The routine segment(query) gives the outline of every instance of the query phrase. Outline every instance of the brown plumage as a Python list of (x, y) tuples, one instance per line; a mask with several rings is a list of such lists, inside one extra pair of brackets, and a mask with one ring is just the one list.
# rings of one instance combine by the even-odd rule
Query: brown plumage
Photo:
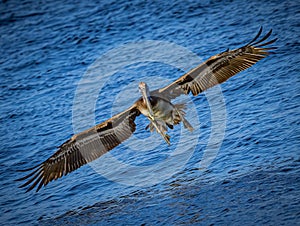
[(170, 138), (166, 133), (168, 128), (174, 128), (172, 127), (182, 121), (185, 127), (192, 131), (192, 127), (184, 117), (183, 110), (185, 106), (181, 104), (173, 105), (170, 101), (183, 94), (189, 94), (190, 92), (195, 96), (213, 86), (224, 82), (235, 74), (248, 68), (271, 53), (269, 50), (275, 49), (275, 47), (265, 47), (275, 42), (276, 39), (265, 42), (270, 36), (272, 32), (272, 29), (261, 39), (257, 40), (263, 31), (261, 27), (259, 31), (253, 40), (246, 45), (234, 50), (228, 50), (211, 57), (205, 62), (200, 64), (166, 87), (149, 92), (147, 85), (144, 83), (140, 83), (140, 88), (142, 92), (142, 97), (134, 103), (131, 107), (107, 120), (104, 122), (74, 136), (59, 147), (57, 152), (41, 164), (32, 168), (23, 171), (33, 170), (30, 174), (17, 180), (27, 180), (27, 182), (19, 187), (29, 186), (27, 192), (37, 186), (37, 191), (43, 186), (47, 185), (51, 181), (59, 178), (98, 158), (120, 144), (131, 136), (136, 128), (135, 120), (141, 113), (147, 117), (151, 121), (148, 127), (152, 130), (155, 128), (169, 145)]

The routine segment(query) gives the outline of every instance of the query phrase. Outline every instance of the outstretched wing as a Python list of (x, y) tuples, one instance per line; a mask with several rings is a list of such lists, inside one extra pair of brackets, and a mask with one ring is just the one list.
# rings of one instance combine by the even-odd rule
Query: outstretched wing
[(33, 170), (30, 174), (17, 180), (27, 180), (27, 182), (19, 187), (24, 187), (30, 185), (26, 192), (31, 190), (38, 185), (37, 192), (42, 186), (46, 186), (51, 181), (61, 177), (98, 158), (120, 144), (125, 140), (129, 138), (136, 129), (135, 119), (140, 113), (135, 104), (133, 106), (121, 113), (114, 116), (108, 120), (81, 133), (75, 135), (60, 146), (58, 151), (45, 161), (39, 165), (23, 171)]
[(231, 77), (240, 72), (250, 67), (263, 58), (270, 54), (269, 50), (276, 49), (276, 47), (265, 47), (275, 42), (277, 39), (265, 42), (270, 37), (272, 30), (269, 31), (264, 37), (257, 41), (262, 32), (262, 28), (260, 28), (259, 32), (253, 40), (246, 45), (237, 49), (229, 51), (229, 49), (226, 51), (211, 57), (205, 62), (199, 65), (185, 74), (174, 82), (163, 88), (153, 91), (150, 95), (158, 95), (170, 100), (175, 98), (183, 94), (189, 94), (191, 91), (194, 96), (216, 85), (224, 82)]

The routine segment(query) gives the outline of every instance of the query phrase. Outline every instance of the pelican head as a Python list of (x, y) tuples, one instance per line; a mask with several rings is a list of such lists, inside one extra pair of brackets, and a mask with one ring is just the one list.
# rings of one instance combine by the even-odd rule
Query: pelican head
[(146, 105), (149, 113), (149, 116), (153, 118), (153, 110), (151, 104), (151, 100), (150, 93), (148, 85), (144, 82), (140, 82), (139, 85), (139, 89), (142, 95), (143, 101)]
[(148, 85), (144, 82), (140, 82), (139, 85), (139, 89), (142, 95), (144, 102), (147, 102), (147, 99), (149, 102), (150, 98), (150, 93)]

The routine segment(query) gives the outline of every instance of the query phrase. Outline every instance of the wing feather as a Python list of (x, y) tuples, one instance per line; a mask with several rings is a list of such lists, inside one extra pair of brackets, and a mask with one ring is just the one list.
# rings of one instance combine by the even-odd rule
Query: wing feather
[(134, 121), (135, 119), (140, 114), (135, 104), (125, 111), (98, 125), (74, 136), (60, 146), (57, 152), (41, 164), (27, 170), (34, 170), (24, 177), (17, 180), (27, 180), (21, 187), (25, 187), (29, 185), (27, 192), (37, 187), (37, 191), (48, 184), (48, 183), (61, 177), (98, 158), (112, 149), (130, 137), (135, 130), (136, 125)]
[(205, 62), (199, 65), (185, 74), (174, 82), (163, 88), (153, 91), (150, 95), (157, 95), (169, 100), (173, 99), (183, 94), (189, 94), (191, 91), (194, 96), (216, 85), (224, 82), (231, 77), (240, 72), (252, 66), (256, 63), (270, 54), (269, 50), (277, 49), (274, 47), (265, 47), (273, 43), (278, 39), (273, 39), (264, 43), (272, 34), (272, 29), (265, 36), (258, 40), (262, 32), (262, 28), (261, 27), (258, 33), (253, 40), (252, 40), (247, 44), (235, 50), (227, 50), (210, 58)]

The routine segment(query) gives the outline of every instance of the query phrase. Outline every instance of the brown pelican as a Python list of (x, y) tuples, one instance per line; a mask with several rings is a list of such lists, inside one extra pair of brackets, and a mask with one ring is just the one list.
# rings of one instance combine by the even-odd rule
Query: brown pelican
[(17, 180), (26, 180), (28, 181), (19, 187), (29, 186), (27, 192), (37, 186), (37, 192), (42, 186), (46, 186), (49, 182), (57, 179), (100, 157), (120, 144), (131, 136), (136, 128), (135, 120), (138, 115), (142, 114), (148, 118), (150, 123), (147, 127), (151, 132), (156, 130), (169, 145), (170, 143), (170, 137), (167, 133), (168, 128), (173, 129), (173, 126), (182, 122), (185, 128), (192, 132), (193, 128), (185, 117), (185, 104), (174, 104), (170, 101), (183, 94), (187, 94), (191, 93), (195, 96), (211, 87), (224, 82), (234, 75), (250, 67), (271, 53), (269, 50), (276, 49), (276, 47), (266, 47), (278, 39), (267, 41), (273, 31), (271, 29), (265, 36), (258, 40), (262, 32), (261, 27), (258, 34), (247, 44), (239, 48), (232, 50), (227, 49), (226, 51), (211, 57), (207, 60), (185, 74), (172, 83), (160, 89), (150, 91), (148, 86), (144, 82), (140, 82), (139, 87), (142, 97), (126, 110), (99, 124), (87, 130), (73, 136), (61, 145), (55, 153), (45, 161), (34, 167), (23, 171), (31, 170), (32, 172), (26, 176)]

